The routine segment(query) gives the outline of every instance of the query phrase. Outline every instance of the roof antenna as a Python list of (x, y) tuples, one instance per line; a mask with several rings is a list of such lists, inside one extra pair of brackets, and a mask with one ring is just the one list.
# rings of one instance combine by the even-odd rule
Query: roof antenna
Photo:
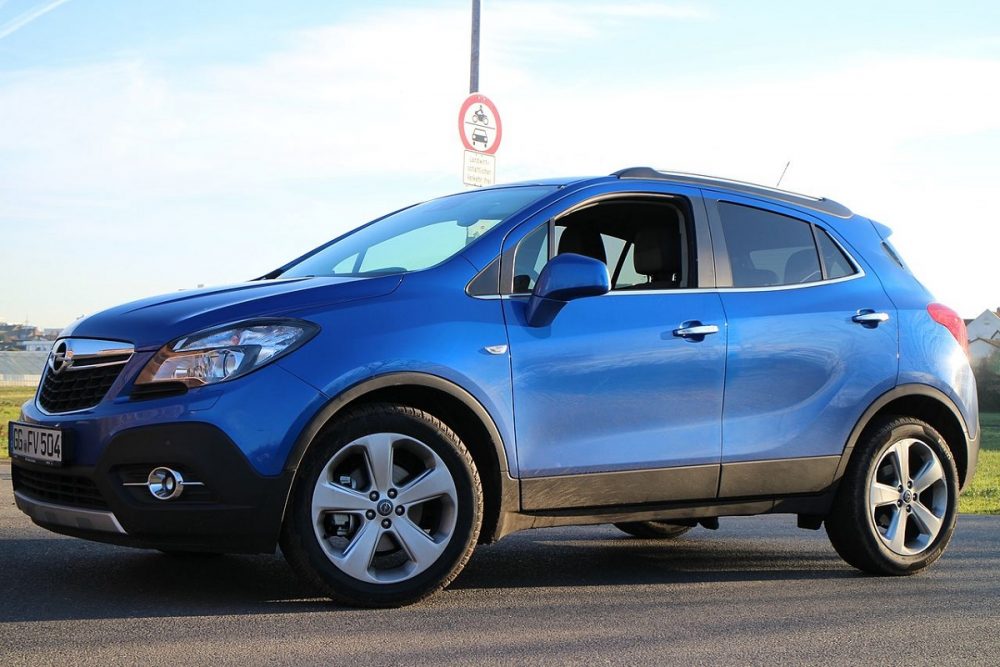
[(780, 175), (775, 187), (779, 187), (790, 165), (790, 159), (786, 164)]

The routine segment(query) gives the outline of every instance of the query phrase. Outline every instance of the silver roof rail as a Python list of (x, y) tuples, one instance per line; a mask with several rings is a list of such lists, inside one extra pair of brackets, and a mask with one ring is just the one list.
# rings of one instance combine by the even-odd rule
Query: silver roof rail
[(741, 181), (689, 173), (662, 171), (647, 167), (632, 167), (617, 171), (610, 175), (623, 179), (640, 179), (665, 181), (694, 186), (726, 189), (737, 193), (764, 197), (792, 204), (842, 218), (849, 218), (853, 216), (853, 212), (845, 206), (831, 199), (809, 196), (775, 188)]

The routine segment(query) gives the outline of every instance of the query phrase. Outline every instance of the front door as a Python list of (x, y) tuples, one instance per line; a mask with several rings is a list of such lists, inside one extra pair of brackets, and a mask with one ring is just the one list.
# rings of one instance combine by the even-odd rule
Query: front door
[[(656, 197), (635, 195), (580, 205), (522, 237), (514, 255), (513, 296), (504, 299), (512, 368), (516, 438), (524, 508), (578, 507), (715, 498), (717, 489), (722, 438), (721, 425), (727, 330), (719, 295), (711, 291), (697, 291), (699, 276), (697, 262), (698, 226), (693, 218), (701, 203), (693, 196)], [(613, 286), (609, 294), (570, 301), (544, 326), (531, 326), (524, 320), (528, 294), (552, 247), (556, 253), (573, 252), (606, 261)]]

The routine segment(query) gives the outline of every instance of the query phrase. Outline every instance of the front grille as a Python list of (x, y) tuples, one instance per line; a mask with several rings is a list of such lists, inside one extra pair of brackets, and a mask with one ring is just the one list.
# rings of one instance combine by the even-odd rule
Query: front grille
[(11, 468), (13, 488), (30, 496), (35, 499), (62, 505), (104, 510), (108, 509), (108, 505), (91, 479), (76, 475), (66, 475), (43, 471), (29, 470), (15, 465)]
[(116, 380), (125, 364), (117, 364), (106, 366), (72, 368), (56, 374), (47, 366), (38, 397), (39, 405), (49, 413), (60, 413), (86, 409), (95, 406), (102, 400)]

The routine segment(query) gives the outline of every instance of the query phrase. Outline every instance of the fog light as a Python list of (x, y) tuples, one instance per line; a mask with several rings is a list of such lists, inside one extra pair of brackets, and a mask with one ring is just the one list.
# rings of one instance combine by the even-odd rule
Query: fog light
[(171, 500), (177, 498), (182, 494), (184, 487), (184, 480), (182, 475), (178, 472), (166, 467), (157, 467), (150, 472), (147, 481), (146, 485), (153, 496), (160, 500)]

